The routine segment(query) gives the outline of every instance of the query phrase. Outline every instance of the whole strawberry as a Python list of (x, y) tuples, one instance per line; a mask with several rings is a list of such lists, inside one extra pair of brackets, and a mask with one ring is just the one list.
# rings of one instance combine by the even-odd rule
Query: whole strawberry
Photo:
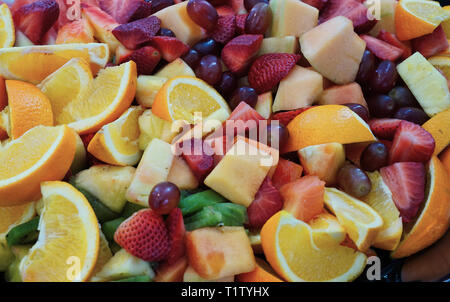
[(119, 226), (114, 235), (114, 241), (129, 253), (137, 257), (146, 261), (153, 262), (161, 261), (166, 259), (169, 253), (170, 247), (170, 243), (168, 231), (162, 217), (154, 212), (150, 209), (144, 209), (135, 213), (126, 220)]
[(259, 57), (253, 62), (248, 75), (249, 84), (260, 94), (272, 90), (284, 77), (285, 78), (300, 58), (301, 55), (285, 53), (271, 53), (269, 54), (265, 54)]

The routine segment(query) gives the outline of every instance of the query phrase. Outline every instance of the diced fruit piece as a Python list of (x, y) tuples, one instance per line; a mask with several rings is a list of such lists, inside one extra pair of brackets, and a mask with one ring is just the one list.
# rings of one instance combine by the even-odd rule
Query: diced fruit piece
[(401, 122), (401, 120), (397, 119), (387, 118), (384, 118), (380, 119), (371, 119), (369, 122), (370, 129), (377, 138), (384, 139), (392, 140), (393, 139), (397, 129), (399, 126)]
[(382, 60), (386, 60), (395, 61), (402, 56), (403, 50), (388, 43), (368, 35), (362, 35), (360, 36), (366, 43), (366, 47), (377, 57)]
[(161, 27), (170, 29), (174, 32), (176, 36), (183, 42), (187, 44), (192, 46), (197, 42), (206, 37), (206, 32), (203, 28), (198, 25), (188, 16), (186, 8), (188, 1), (184, 1), (177, 4), (172, 5), (161, 10), (155, 13), (154, 16), (158, 17), (161, 21)]
[(34, 43), (25, 36), (25, 34), (18, 30), (15, 30), (15, 42), (14, 46), (17, 47), (31, 46), (35, 45)]
[(270, 266), (270, 265), (260, 258), (256, 258), (256, 268), (252, 272), (241, 274), (236, 276), (236, 281), (239, 282), (283, 282), (276, 274)]
[(213, 156), (214, 152), (203, 140), (194, 138), (195, 139), (181, 141), (180, 146), (182, 154), (181, 154), (188, 165), (196, 177), (199, 181), (203, 181), (213, 168), (214, 162)]
[(432, 33), (422, 36), (412, 40), (412, 46), (414, 50), (420, 52), (423, 56), (427, 58), (446, 50), (450, 46), (442, 26), (438, 26)]
[(249, 13), (244, 13), (246, 14), (240, 14), (236, 15), (236, 34), (241, 35), (245, 33), (245, 25), (248, 14)]
[(263, 36), (261, 35), (240, 35), (227, 43), (223, 49), (221, 55), (223, 61), (226, 66), (234, 73), (239, 74), (237, 75), (243, 74), (247, 70), (258, 51), (262, 42)]
[(432, 118), (422, 125), (423, 128), (432, 135), (434, 139), (436, 144), (435, 146), (434, 155), (441, 153), (446, 147), (446, 146), (450, 145), (450, 109), (448, 109), (440, 113), (432, 117)]
[(434, 151), (435, 146), (435, 142), (431, 134), (418, 125), (407, 121), (401, 121), (395, 133), (392, 147), (390, 149), (390, 154), (389, 161), (391, 164), (397, 162), (419, 162), (426, 163), (431, 157)]
[(218, 19), (216, 27), (213, 33), (212, 32), (212, 37), (215, 41), (220, 43), (225, 44), (229, 41), (235, 36), (236, 26), (236, 18), (234, 14), (233, 15), (221, 16)]
[(300, 1), (290, 0), (274, 0), (270, 2), (270, 6), (273, 16), (271, 28), (269, 30), (270, 36), (275, 37), (294, 36), (299, 37), (303, 34), (317, 25), (319, 12), (317, 9)]
[(281, 37), (274, 37), (264, 38), (258, 53), (258, 56), (265, 54), (272, 53), (290, 53), (294, 54), (298, 53), (299, 49), (299, 45), (298, 38), (294, 36), (285, 36)]
[(217, 279), (233, 275), (249, 272), (255, 269), (255, 260), (249, 240), (243, 227), (217, 227), (215, 228), (203, 228), (187, 233), (186, 242), (186, 248), (190, 266), (203, 278), (208, 280)]
[(141, 150), (145, 150), (148, 144), (155, 138), (157, 138), (169, 143), (170, 143), (177, 133), (172, 130), (172, 123), (162, 119), (153, 114), (150, 109), (149, 110), (145, 110), (138, 120), (140, 132), (139, 141), (139, 147)]
[(106, 43), (109, 47), (110, 51), (114, 52), (120, 43), (115, 37), (112, 32), (119, 24), (109, 15), (98, 7), (86, 5), (84, 5), (82, 9), (82, 13), (84, 17), (88, 20), (93, 29), (94, 33), (94, 37), (102, 43)]
[(353, 26), (351, 21), (344, 17), (340, 16), (329, 20), (310, 30), (300, 37), (301, 51), (310, 64), (320, 73), (325, 77), (337, 84), (346, 84), (354, 81), (356, 77), (366, 44), (353, 30)]
[(158, 18), (154, 16), (149, 16), (151, 17), (141, 19), (128, 23), (120, 25), (113, 29), (112, 33), (126, 48), (131, 49), (136, 49), (138, 48), (148, 41), (159, 32), (161, 22)]
[(186, 162), (182, 157), (175, 156), (170, 170), (168, 176), (168, 181), (174, 183), (181, 190), (191, 190), (197, 188), (199, 184), (199, 182)]
[(112, 281), (131, 277), (144, 275), (149, 277), (153, 279), (156, 276), (149, 262), (145, 261), (134, 256), (123, 249), (121, 249), (109, 260), (97, 274), (92, 277), (91, 281), (95, 282), (99, 282)]
[[(380, 10), (379, 19), (375, 26), (370, 30), (369, 34), (373, 36), (377, 36), (382, 29), (390, 33), (395, 34), (395, 9), (397, 5), (397, 0), (380, 0)], [(371, 3), (367, 0), (363, 3), (370, 9)]]
[(120, 214), (127, 201), (125, 195), (136, 169), (130, 166), (122, 167), (103, 165), (97, 165), (82, 171), (73, 177), (72, 181), (77, 188), (83, 188), (95, 196), (110, 209)]
[(157, 282), (179, 282), (183, 281), (183, 276), (188, 266), (188, 261), (186, 257), (180, 257), (175, 263), (171, 264), (166, 262), (162, 264), (157, 268), (156, 275), (154, 281)]
[(228, 5), (220, 5), (215, 7), (218, 15), (219, 17), (231, 15), (235, 15), (235, 13), (232, 7)]
[(367, 104), (362, 91), (361, 86), (357, 83), (351, 83), (346, 85), (334, 86), (328, 88), (323, 91), (319, 98), (319, 104), (323, 105), (330, 104), (339, 104), (354, 103), (362, 105), (367, 108), (368, 108)]
[(281, 158), (280, 158), (276, 169), (272, 177), (272, 182), (275, 187), (279, 189), (286, 184), (294, 181), (301, 178), (303, 167), (291, 161)]
[(431, 116), (450, 108), (450, 94), (446, 78), (427, 61), (418, 51), (397, 66), (397, 70), (402, 79), (403, 79), (421, 106), (428, 115)]
[(0, 45), (2, 48), (7, 47), (13, 47), (15, 42), (16, 37), (15, 36), (16, 28), (15, 30), (14, 22), (11, 11), (7, 4), (6, 4), (2, 2), (0, 5), (0, 23), (2, 27), (2, 29), (0, 35)]
[(275, 112), (283, 110), (291, 110), (309, 106), (320, 96), (323, 90), (323, 78), (321, 74), (312, 70), (295, 65), (286, 77), (280, 82), (274, 102), (273, 107), (273, 111)]
[(89, 43), (94, 42), (94, 36), (93, 30), (87, 19), (81, 18), (80, 20), (76, 20), (66, 24), (63, 27), (59, 28), (56, 40), (56, 44), (77, 43)]
[(284, 185), (280, 188), (280, 192), (284, 200), (283, 210), (290, 212), (294, 217), (303, 221), (307, 222), (323, 211), (324, 193), (325, 182), (321, 181), (317, 176), (306, 176)]
[(165, 66), (155, 74), (155, 76), (162, 77), (169, 79), (180, 76), (195, 76), (194, 72), (188, 64), (180, 58), (176, 59)]
[(217, 279), (209, 280), (203, 278), (191, 267), (193, 266), (188, 266), (185, 271), (182, 280), (184, 282), (233, 282), (234, 280), (234, 275), (221, 278)]
[(158, 64), (161, 58), (161, 53), (155, 48), (151, 46), (146, 46), (139, 49), (135, 50), (124, 56), (119, 59), (118, 64), (121, 64), (130, 61), (135, 61), (137, 68), (137, 73), (147, 75), (152, 74), (153, 70)]
[(306, 147), (299, 150), (298, 153), (302, 166), (307, 175), (314, 175), (318, 176), (320, 180), (325, 181), (328, 186), (335, 184), (338, 170), (345, 163), (345, 153), (343, 145), (339, 143), (328, 143), (324, 144), (316, 145)]
[(424, 165), (425, 164), (413, 162), (399, 162), (401, 163), (396, 163), (390, 166), (381, 168), (380, 172), (383, 180), (389, 188), (392, 193), (394, 203), (400, 212), (403, 222), (408, 222), (414, 219), (419, 211), (420, 205), (424, 202), (426, 173)]
[(282, 126), (287, 126), (291, 120), (293, 120), (297, 115), (312, 107), (306, 107), (298, 109), (289, 111), (287, 111), (279, 112), (272, 115), (271, 120), (278, 120)]
[(263, 94), (259, 94), (257, 102), (255, 106), (255, 110), (265, 119), (269, 119), (272, 113), (272, 104), (273, 100), (272, 96), (272, 92), (267, 92)]
[(185, 254), (185, 227), (181, 210), (177, 207), (171, 211), (166, 219), (166, 224), (168, 231), (170, 242), (170, 248), (169, 253), (167, 257), (167, 264), (173, 264)]
[(189, 50), (189, 46), (185, 44), (177, 38), (164, 36), (155, 36), (150, 39), (149, 44), (157, 48), (161, 52), (162, 56), (166, 61), (171, 62), (183, 55)]
[[(325, 209), (324, 211), (308, 222), (309, 226), (313, 229), (316, 234), (321, 234), (326, 235), (330, 237), (337, 243), (342, 245), (346, 239), (347, 233), (345, 229), (339, 222), (336, 217), (328, 213)], [(356, 250), (356, 246), (355, 247)]]
[(404, 42), (399, 41), (395, 35), (383, 29), (381, 29), (377, 37), (377, 38), (386, 42), (392, 45), (403, 50), (403, 52), (401, 58), (404, 59), (408, 58), (412, 53), (411, 46), (408, 44)]
[(164, 77), (144, 75), (140, 75), (137, 79), (136, 98), (137, 102), (142, 106), (147, 108), (151, 108), (153, 102), (156, 95), (159, 90), (168, 79)]
[[(254, 199), (255, 195), (264, 179), (272, 166), (260, 164), (265, 158), (270, 154), (242, 140), (237, 140), (236, 142), (212, 171), (204, 181), (207, 186), (218, 192), (234, 203), (240, 204), (248, 207)], [(245, 173), (245, 177), (241, 177), (242, 173)]]
[(53, 0), (40, 0), (21, 6), (18, 10), (14, 12), (13, 17), (16, 29), (21, 31), (23, 33), (35, 44), (40, 44), (44, 36), (58, 19), (59, 13), (59, 7), (57, 2)]
[(99, 0), (98, 2), (101, 9), (105, 11), (121, 24), (128, 23), (128, 22), (147, 17), (151, 12), (151, 3), (144, 0)]
[(172, 150), (171, 145), (155, 137), (146, 148), (137, 168), (131, 184), (126, 193), (127, 200), (137, 203), (143, 206), (148, 206), (148, 197), (154, 185), (167, 180), (168, 174), (173, 161), (174, 156)]
[(252, 202), (247, 209), (247, 211), (249, 222), (249, 226), (254, 228), (258, 228), (262, 227), (267, 220), (273, 215), (277, 212), (282, 209), (283, 205), (283, 198), (277, 188), (274, 187), (269, 177), (266, 177), (264, 180), (255, 196), (255, 198)]
[(22, 282), (22, 276), (21, 278), (19, 267), (22, 260), (28, 253), (32, 246), (30, 245), (17, 245), (11, 247), (10, 252), (12, 252), (14, 258), (9, 266), (5, 272), (5, 280), (9, 282)]

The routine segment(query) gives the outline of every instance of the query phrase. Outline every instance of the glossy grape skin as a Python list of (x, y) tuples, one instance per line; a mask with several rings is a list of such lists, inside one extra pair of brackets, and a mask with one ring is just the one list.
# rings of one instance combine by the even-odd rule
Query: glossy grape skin
[(395, 87), (390, 91), (388, 95), (393, 99), (395, 103), (396, 109), (399, 109), (403, 107), (420, 107), (419, 103), (417, 101), (414, 96), (408, 88), (400, 86), (396, 86), (398, 87)]
[(161, 10), (174, 4), (174, 1), (172, 0), (152, 0), (151, 3), (152, 14), (156, 13), (156, 12)]
[(387, 60), (380, 62), (378, 66), (375, 70), (370, 80), (370, 87), (373, 92), (384, 94), (388, 93), (395, 85), (397, 81), (398, 77), (398, 73), (397, 72), (395, 63), (391, 61)]
[(222, 96), (227, 97), (236, 89), (237, 85), (237, 81), (234, 75), (229, 71), (226, 71), (222, 73), (222, 75), (221, 79), (216, 85), (216, 89)]
[(267, 0), (244, 0), (244, 5), (245, 9), (249, 12), (256, 4), (260, 3), (264, 3), (268, 4), (270, 2)]
[(176, 37), (176, 36), (173, 31), (172, 31), (169, 29), (165, 28), (161, 28), (160, 30), (160, 34), (159, 35), (161, 36)]
[(191, 48), (187, 53), (182, 56), (183, 61), (185, 61), (191, 68), (195, 69), (198, 65), (202, 57), (202, 55), (195, 50)]
[(389, 153), (387, 147), (383, 143), (379, 142), (375, 142), (368, 145), (364, 150), (361, 155), (360, 162), (362, 169), (366, 171), (372, 172), (381, 168), (388, 165), (388, 161)]
[(212, 4), (215, 7), (227, 4), (227, 0), (208, 0), (208, 2)]
[(394, 118), (400, 119), (412, 122), (416, 124), (420, 125), (424, 124), (428, 119), (429, 121), (429, 116), (422, 110), (418, 108), (412, 107), (403, 107), (399, 109), (398, 109), (394, 115)]
[(268, 4), (264, 3), (256, 3), (250, 11), (246, 19), (245, 26), (245, 34), (260, 34), (264, 35), (270, 25), (272, 21), (272, 14), (271, 9)]
[(373, 53), (368, 50), (365, 50), (361, 61), (355, 81), (365, 88), (365, 87), (369, 82), (375, 70), (376, 66), (376, 58), (373, 54)]
[(267, 136), (265, 144), (274, 148), (279, 149), (286, 144), (289, 138), (289, 132), (286, 127), (279, 123), (273, 123), (269, 122), (267, 126), (266, 132)]
[(369, 109), (370, 115), (374, 117), (381, 118), (385, 118), (390, 117), (394, 114), (395, 110), (395, 104), (393, 100), (389, 96), (381, 94), (377, 95), (375, 95), (368, 98), (367, 102)]
[(222, 76), (222, 67), (220, 62), (217, 56), (210, 55), (203, 56), (195, 69), (195, 75), (209, 84), (214, 85), (220, 81)]
[(362, 170), (354, 165), (347, 163), (339, 169), (337, 177), (338, 186), (345, 192), (350, 195), (354, 197), (359, 198), (366, 196), (370, 192), (371, 188), (371, 182), (366, 173)]
[(154, 186), (149, 196), (149, 205), (152, 210), (161, 215), (165, 215), (170, 213), (172, 209), (178, 206), (180, 199), (180, 191), (178, 187), (174, 184), (170, 182), (161, 182)]
[(189, 0), (187, 6), (187, 12), (189, 16), (194, 22), (208, 31), (213, 31), (217, 23), (218, 15), (216, 9), (208, 2), (204, 0)]
[(207, 38), (202, 40), (195, 44), (192, 48), (202, 55), (207, 55), (211, 54), (216, 55), (220, 52), (220, 46), (214, 39), (210, 38)]
[(347, 103), (343, 105), (347, 106), (349, 108), (361, 117), (364, 121), (368, 122), (370, 115), (369, 117), (369, 112), (367, 108), (360, 104), (356, 103)]
[(245, 102), (252, 107), (255, 107), (256, 103), (257, 103), (258, 95), (256, 91), (251, 87), (247, 86), (243, 86), (235, 90), (229, 102), (230, 107), (232, 110), (239, 105), (239, 103), (243, 101)]

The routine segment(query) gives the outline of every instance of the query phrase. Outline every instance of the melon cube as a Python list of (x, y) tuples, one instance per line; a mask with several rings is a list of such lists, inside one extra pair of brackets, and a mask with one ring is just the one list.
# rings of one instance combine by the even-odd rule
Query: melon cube
[(186, 162), (183, 158), (179, 156), (175, 156), (170, 170), (168, 176), (168, 181), (174, 183), (181, 190), (189, 190), (197, 188), (199, 184), (198, 180), (195, 176), (190, 168)]
[(347, 84), (353, 82), (356, 77), (366, 44), (354, 31), (352, 21), (342, 16), (338, 16), (329, 20), (310, 30), (300, 37), (300, 44), (302, 53), (312, 66), (325, 77), (337, 84)]
[(145, 75), (140, 75), (137, 79), (136, 95), (136, 99), (138, 103), (142, 106), (150, 109), (154, 101), (155, 97), (159, 90), (164, 84), (168, 79), (164, 77)]
[(299, 49), (299, 45), (298, 38), (294, 36), (285, 36), (283, 37), (274, 37), (264, 38), (259, 49), (258, 56), (269, 53), (298, 53)]
[(319, 105), (335, 104), (337, 105), (349, 103), (356, 103), (365, 106), (367, 109), (368, 107), (365, 99), (360, 85), (356, 82), (344, 85), (333, 86), (325, 89), (319, 98)]
[(323, 88), (323, 76), (317, 72), (307, 68), (301, 67), (296, 65), (284, 79), (280, 82), (273, 106), (273, 112), (284, 110), (291, 110), (309, 106), (322, 94)]
[(273, 15), (271, 27), (269, 30), (269, 36), (276, 37), (294, 36), (299, 37), (304, 33), (315, 27), (317, 25), (319, 12), (316, 8), (297, 0), (270, 0), (270, 6)]
[(169, 63), (156, 73), (155, 72), (155, 76), (162, 77), (169, 79), (180, 76), (192, 76), (196, 77), (194, 72), (189, 65), (180, 58), (178, 58), (173, 61)]
[(272, 105), (273, 101), (272, 92), (271, 93), (270, 91), (265, 93), (258, 96), (257, 102), (255, 106), (255, 110), (265, 119), (269, 119), (269, 118), (272, 113)]
[(190, 266), (188, 266), (184, 273), (182, 282), (234, 282), (234, 276), (230, 276), (217, 279), (213, 280), (208, 280), (203, 278)]

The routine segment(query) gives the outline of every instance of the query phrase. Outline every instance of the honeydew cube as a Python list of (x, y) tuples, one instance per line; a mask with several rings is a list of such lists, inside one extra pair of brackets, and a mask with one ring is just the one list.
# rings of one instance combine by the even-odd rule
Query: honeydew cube
[(167, 181), (169, 172), (174, 158), (173, 152), (170, 144), (154, 137), (145, 150), (141, 160), (139, 163), (130, 185), (127, 191), (126, 196), (127, 200), (131, 202), (136, 203), (142, 206), (148, 207), (148, 197), (153, 187), (160, 182)]
[(310, 30), (300, 37), (300, 44), (302, 53), (314, 69), (333, 82), (337, 84), (348, 84), (355, 80), (366, 45), (366, 43), (353, 31), (353, 22), (343, 16), (339, 16), (329, 20)]
[(204, 182), (207, 186), (216, 191), (232, 202), (238, 204), (248, 207), (254, 199), (256, 193), (272, 166), (264, 163), (271, 154), (254, 146), (242, 140), (237, 140), (233, 146), (228, 151), (222, 159), (206, 178)]
[(164, 77), (145, 75), (140, 75), (137, 79), (136, 96), (135, 96), (138, 103), (142, 106), (147, 108), (151, 108), (157, 93), (167, 80), (168, 79)]
[(450, 108), (450, 94), (446, 79), (423, 55), (418, 52), (416, 52), (397, 66), (397, 70), (399, 74), (413, 94), (425, 112), (430, 116), (436, 115), (438, 113)]
[(258, 98), (257, 102), (255, 106), (255, 110), (265, 119), (269, 119), (269, 118), (272, 113), (272, 105), (273, 101), (272, 92), (271, 93), (270, 91), (265, 93), (258, 96)]
[(271, 27), (269, 30), (269, 36), (275, 37), (294, 36), (299, 37), (304, 33), (315, 27), (318, 22), (319, 11), (315, 8), (298, 0), (271, 0), (269, 5), (272, 11), (273, 17)]
[(349, 84), (329, 87), (330, 88), (325, 89), (319, 98), (319, 105), (335, 104), (340, 105), (338, 104), (355, 103), (365, 106), (367, 109), (368, 107), (365, 99), (360, 85), (354, 82)]
[(180, 58), (176, 59), (165, 66), (155, 74), (155, 76), (162, 77), (169, 79), (180, 76), (195, 76), (194, 72), (191, 68), (185, 61)]
[(284, 79), (280, 82), (273, 106), (272, 110), (275, 112), (283, 110), (291, 110), (300, 108), (311, 105), (322, 94), (323, 88), (323, 78), (321, 74), (313, 70), (296, 65)]
[(187, 1), (172, 5), (161, 10), (152, 15), (158, 17), (161, 21), (161, 27), (167, 28), (173, 31), (178, 39), (187, 44), (191, 46), (202, 39), (206, 37), (206, 31), (201, 27), (194, 22), (189, 16), (187, 12)]
[(257, 56), (269, 53), (298, 53), (299, 49), (299, 45), (298, 38), (294, 36), (287, 36), (283, 37), (271, 37), (263, 39)]

